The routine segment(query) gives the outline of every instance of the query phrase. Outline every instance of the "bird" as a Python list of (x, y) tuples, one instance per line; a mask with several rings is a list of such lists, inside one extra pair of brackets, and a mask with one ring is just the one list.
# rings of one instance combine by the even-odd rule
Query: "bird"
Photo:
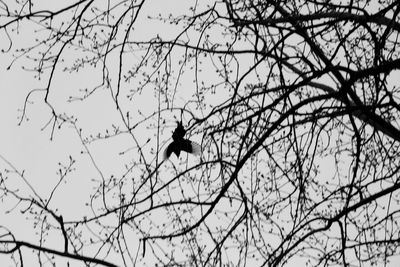
[(180, 152), (182, 151), (196, 155), (200, 155), (201, 151), (201, 146), (195, 142), (183, 138), (186, 132), (181, 122), (177, 121), (177, 126), (174, 131), (172, 135), (173, 140), (164, 151), (164, 159), (168, 159), (172, 153), (176, 153), (175, 154), (179, 159)]

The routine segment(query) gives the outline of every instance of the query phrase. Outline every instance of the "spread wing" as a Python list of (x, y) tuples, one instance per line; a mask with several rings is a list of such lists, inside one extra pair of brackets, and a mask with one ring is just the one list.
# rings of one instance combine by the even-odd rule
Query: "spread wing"
[(175, 142), (171, 142), (173, 143), (170, 143), (166, 149), (164, 151), (163, 156), (164, 160), (169, 158), (172, 153), (175, 149)]
[(195, 155), (200, 155), (201, 153), (201, 146), (198, 144), (194, 142), (187, 139), (183, 139), (181, 142), (181, 150), (185, 151), (185, 152), (194, 154)]

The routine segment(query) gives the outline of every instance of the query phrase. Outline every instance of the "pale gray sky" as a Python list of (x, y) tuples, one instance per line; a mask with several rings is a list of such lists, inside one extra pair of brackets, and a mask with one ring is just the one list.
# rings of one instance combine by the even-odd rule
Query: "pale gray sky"
[[(91, 143), (87, 147), (95, 156), (95, 165), (85, 152), (76, 130), (69, 124), (62, 125), (62, 129), (55, 129), (54, 138), (50, 142), (51, 126), (43, 128), (51, 117), (50, 109), (43, 101), (43, 92), (34, 92), (27, 103), (26, 118), (19, 127), (18, 125), (27, 94), (33, 89), (42, 88), (46, 77), (41, 81), (34, 80), (31, 72), (24, 71), (21, 67), (29, 67), (31, 63), (24, 59), (17, 61), (7, 72), (6, 67), (12, 60), (10, 55), (0, 53), (0, 120), (1, 126), (0, 155), (4, 160), (0, 160), (0, 168), (13, 169), (7, 162), (12, 164), (18, 171), (23, 172), (32, 188), (16, 176), (12, 176), (12, 180), (8, 181), (11, 188), (18, 189), (21, 195), (28, 197), (36, 194), (45, 199), (49, 198), (54, 187), (60, 181), (57, 172), (60, 167), (59, 163), (67, 166), (70, 156), (77, 160), (73, 171), (57, 189), (49, 206), (58, 210), (65, 220), (78, 220), (91, 213), (89, 208), (85, 204), (88, 200), (94, 186), (98, 184), (101, 176), (122, 175), (127, 171), (125, 165), (133, 162), (129, 159), (134, 156), (130, 149), (135, 146), (132, 140), (124, 135)], [(86, 137), (100, 133), (104, 134), (111, 129), (111, 125), (121, 125), (121, 118), (110, 97), (110, 91), (100, 90), (84, 101), (68, 102), (68, 96), (79, 94), (79, 89), (93, 86), (101, 82), (101, 76), (97, 70), (89, 68), (77, 73), (64, 73), (59, 70), (56, 72), (49, 99), (59, 113), (65, 112), (77, 118), (77, 126), (83, 128), (82, 135)], [(15, 233), (16, 237), (29, 241), (37, 238), (26, 215), (19, 213), (6, 213), (18, 203), (11, 200), (0, 204), (0, 215), (2, 224)], [(127, 109), (139, 110), (147, 115), (157, 110), (158, 99), (154, 92), (149, 90), (131, 102), (121, 100)], [(150, 12), (153, 14), (175, 12), (186, 9), (192, 1), (146, 1), (143, 14)], [(138, 40), (152, 37), (157, 33), (174, 35), (173, 27), (166, 25), (164, 29), (160, 24), (150, 25), (147, 20), (143, 20), (145, 25), (141, 28), (139, 23), (136, 32)], [(176, 107), (183, 105), (194, 90), (193, 77), (187, 74), (178, 86), (181, 90), (175, 102)], [(18, 35), (14, 35), (16, 47), (29, 45), (34, 35), (23, 25)], [(328, 180), (332, 176), (333, 160), (325, 160), (321, 175)], [(178, 170), (184, 170), (187, 165), (174, 161), (164, 165), (165, 177), (170, 177), (173, 163)], [(138, 129), (141, 142), (154, 135), (155, 129)], [(47, 238), (55, 248), (62, 249), (59, 232)], [(174, 124), (161, 134), (161, 146), (169, 140)], [(217, 93), (206, 100), (211, 105), (218, 102), (227, 95)], [(179, 111), (163, 112), (169, 124), (173, 121), (173, 116), (180, 116)], [(139, 245), (137, 237), (130, 235), (134, 254)], [(206, 68), (199, 80), (212, 83)], [(56, 9), (61, 5), (55, 1), (39, 2), (49, 8), (50, 2)], [(0, 262), (7, 262), (7, 266), (11, 266), (8, 255), (0, 255)], [(152, 259), (148, 256), (142, 260), (151, 266)], [(201, 132), (193, 137), (195, 141), (201, 140)], [(390, 266), (394, 267), (400, 264), (400, 260), (395, 260)], [(189, 157), (189, 164), (195, 164), (197, 159)], [(149, 146), (155, 149), (156, 145), (154, 137)], [(71, 52), (71, 59), (78, 56)], [(302, 266), (298, 261), (294, 266)], [(136, 87), (135, 83), (126, 85)], [(0, 50), (5, 45), (0, 43)], [(393, 83), (399, 82), (398, 77)], [(117, 71), (111, 67), (110, 71)], [(60, 260), (65, 265), (65, 261)]]

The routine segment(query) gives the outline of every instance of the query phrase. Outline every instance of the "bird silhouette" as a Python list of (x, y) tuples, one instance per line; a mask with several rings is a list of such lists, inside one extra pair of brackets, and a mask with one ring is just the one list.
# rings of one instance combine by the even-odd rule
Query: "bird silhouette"
[(183, 139), (186, 132), (182, 124), (182, 122), (177, 122), (177, 126), (172, 135), (173, 140), (164, 151), (164, 159), (165, 159), (169, 158), (172, 153), (175, 153), (178, 158), (179, 158), (180, 152), (183, 151), (196, 155), (200, 155), (201, 151), (201, 149), (200, 145), (194, 142), (187, 139)]

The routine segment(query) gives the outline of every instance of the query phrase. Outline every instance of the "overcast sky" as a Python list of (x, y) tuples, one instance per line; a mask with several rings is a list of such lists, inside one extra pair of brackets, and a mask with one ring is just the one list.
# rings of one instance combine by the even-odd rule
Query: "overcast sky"
[[(50, 108), (43, 102), (44, 93), (40, 91), (32, 94), (27, 103), (25, 101), (27, 95), (32, 89), (43, 88), (43, 80), (38, 81), (32, 77), (33, 73), (22, 69), (32, 64), (25, 59), (20, 60), (13, 64), (10, 70), (5, 69), (12, 61), (10, 54), (0, 53), (0, 121), (1, 125), (0, 140), (0, 167), (10, 169), (14, 167), (19, 171), (24, 173), (32, 188), (21, 180), (15, 180), (11, 182), (15, 188), (24, 191), (25, 196), (32, 196), (36, 193), (45, 198), (50, 196), (52, 190), (59, 180), (57, 172), (61, 164), (68, 164), (69, 155), (78, 160), (74, 171), (57, 191), (52, 202), (65, 217), (78, 219), (90, 213), (89, 208), (84, 205), (88, 200), (88, 194), (93, 188), (93, 179), (99, 179), (99, 171), (106, 177), (124, 172), (126, 163), (132, 155), (128, 152), (120, 154), (135, 145), (131, 141), (122, 136), (93, 144), (90, 148), (95, 156), (95, 160), (100, 169), (96, 169), (87, 155), (82, 153), (84, 149), (75, 128), (70, 125), (63, 125), (61, 129), (56, 129), (53, 140), (50, 140), (52, 127), (46, 125), (51, 118)], [(64, 73), (59, 70), (56, 74), (50, 100), (56, 107), (58, 111), (64, 111), (78, 118), (77, 125), (83, 127), (83, 135), (88, 136), (103, 133), (110, 129), (112, 124), (118, 125), (119, 115), (106, 90), (100, 91), (83, 102), (79, 101), (68, 103), (68, 96), (80, 93), (79, 89), (95, 84), (100, 76), (89, 69), (78, 73)], [(10, 216), (5, 214), (15, 206), (16, 202), (0, 203), (0, 215), (2, 222), (20, 238), (26, 240), (34, 240), (35, 236), (30, 227), (28, 222), (24, 221), (25, 215), (19, 214)], [(142, 14), (175, 11), (180, 8), (186, 8), (181, 1), (168, 2), (164, 1), (147, 1)], [(149, 115), (157, 106), (157, 96), (150, 92), (142, 95), (142, 99), (132, 102), (135, 108)], [(32, 32), (22, 26), (19, 35), (15, 37), (15, 47), (24, 46), (32, 39)], [(159, 25), (146, 24), (145, 31), (138, 31), (145, 40), (156, 32), (173, 34)], [(179, 116), (179, 112), (172, 112), (165, 117), (170, 125), (161, 135), (163, 144), (167, 143), (170, 138), (174, 126), (173, 121), (173, 116)], [(333, 166), (333, 161), (328, 161), (321, 169), (327, 171), (325, 176), (322, 172), (321, 176), (330, 177)], [(188, 79), (182, 81), (180, 88), (193, 88), (192, 80)], [(26, 118), (19, 124), (23, 107), (26, 103)], [(177, 100), (176, 106), (186, 103), (184, 98)], [(142, 137), (145, 141), (149, 136), (149, 132), (143, 132)], [(6, 255), (0, 255), (0, 262), (10, 258)], [(49, 2), (56, 6), (60, 2), (52, 1), (47, 1), (46, 8)], [(387, 266), (398, 267), (399, 261)], [(197, 135), (193, 139), (197, 141), (202, 137)], [(4, 44), (0, 42), (0, 49), (5, 49)], [(156, 144), (153, 140), (150, 145), (155, 148)], [(0, 40), (5, 36), (0, 33)], [(218, 97), (210, 100), (218, 101)], [(139, 243), (133, 246), (138, 247)]]

